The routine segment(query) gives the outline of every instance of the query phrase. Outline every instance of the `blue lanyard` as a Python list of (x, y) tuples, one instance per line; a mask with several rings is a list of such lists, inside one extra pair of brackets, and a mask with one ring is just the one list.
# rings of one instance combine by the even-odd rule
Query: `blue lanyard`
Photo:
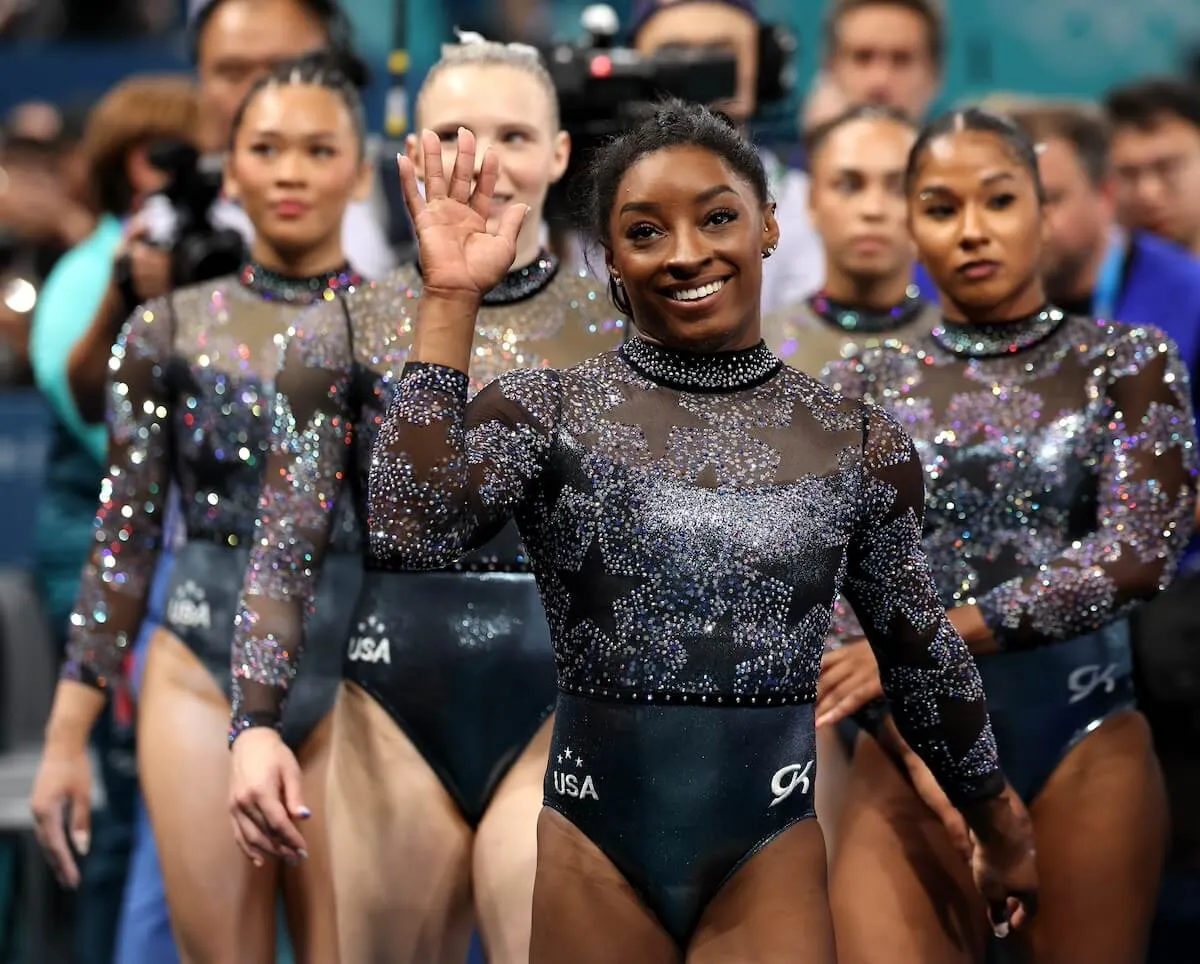
[(1113, 320), (1123, 280), (1127, 240), (1121, 231), (1113, 231), (1110, 235), (1106, 252), (1098, 273), (1093, 296), (1092, 312), (1095, 317)]

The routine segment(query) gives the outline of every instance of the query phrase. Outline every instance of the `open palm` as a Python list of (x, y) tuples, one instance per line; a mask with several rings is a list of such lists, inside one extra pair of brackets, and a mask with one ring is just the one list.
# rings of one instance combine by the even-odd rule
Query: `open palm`
[(425, 175), (425, 197), (418, 189), (416, 172), (409, 158), (401, 156), (398, 162), (403, 194), (416, 231), (424, 287), (435, 292), (480, 297), (501, 281), (514, 262), (516, 239), (529, 208), (519, 204), (506, 209), (492, 232), (487, 223), (498, 175), (498, 160), (489, 151), (484, 154), (477, 177), (475, 171), (476, 140), (470, 131), (460, 127), (457, 154), (448, 182), (443, 170), (441, 142), (435, 132), (422, 131), (421, 138)]

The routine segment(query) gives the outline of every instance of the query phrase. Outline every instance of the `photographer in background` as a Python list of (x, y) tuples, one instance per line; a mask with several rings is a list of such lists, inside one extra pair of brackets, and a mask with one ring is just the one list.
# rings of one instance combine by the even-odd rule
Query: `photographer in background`
[[(254, 83), (278, 64), (316, 50), (327, 49), (352, 57), (352, 26), (336, 0), (200, 0), (191, 4), (189, 23), (200, 98), (201, 149), (211, 156), (223, 155), (228, 146), (233, 118), (242, 100)], [(369, 278), (379, 278), (396, 265), (396, 258), (387, 241), (385, 231), (370, 202), (352, 202), (343, 221), (343, 246), (350, 261)], [(242, 208), (228, 200), (219, 201), (212, 214), (216, 226), (236, 228), (249, 243), (254, 231)], [(350, 78), (365, 87), (365, 78)]]
[[(636, 0), (628, 30), (630, 43), (637, 52), (647, 56), (666, 49), (691, 48), (734, 54), (738, 63), (734, 97), (709, 105), (727, 115), (746, 131), (757, 109), (761, 25), (754, 0)], [(824, 252), (808, 215), (809, 180), (804, 172), (791, 168), (773, 152), (760, 146), (759, 153), (765, 165), (781, 231), (777, 254), (763, 265), (763, 310), (767, 313), (815, 292), (824, 280)]]
[(29, 102), (16, 107), (8, 116), (0, 142), (0, 387), (28, 386), (32, 379), (28, 355), (31, 313), (43, 281), (62, 253), (89, 234), (96, 221), (89, 205), (87, 178), (80, 161), (79, 141), (82, 135), (83, 115), (77, 111), (64, 112), (49, 103)]
[[(35, 310), (31, 341), (31, 356), (36, 382), (53, 411), (54, 425), (44, 489), (38, 505), (38, 548), (36, 575), (60, 658), (83, 564), (90, 547), (97, 494), (106, 461), (106, 433), (102, 423), (104, 382), (112, 345), (128, 311), (113, 266), (128, 251), (131, 287), (139, 300), (166, 291), (170, 256), (138, 241), (135, 215), (147, 197), (163, 186), (164, 175), (150, 164), (148, 154), (155, 142), (192, 138), (198, 123), (197, 99), (190, 81), (175, 77), (141, 77), (119, 84), (98, 103), (87, 124), (83, 147), (102, 214), (92, 233), (61, 258), (48, 277)], [(76, 960), (85, 964), (106, 964), (111, 959), (131, 843), (136, 777), (130, 721), (114, 718), (98, 730), (97, 746), (108, 806), (93, 817), (93, 834), (76, 902)]]

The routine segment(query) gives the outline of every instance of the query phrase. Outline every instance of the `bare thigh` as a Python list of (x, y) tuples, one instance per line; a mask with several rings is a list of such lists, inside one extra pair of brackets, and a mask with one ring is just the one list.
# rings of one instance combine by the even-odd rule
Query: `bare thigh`
[(618, 961), (642, 964), (679, 964), (683, 955), (622, 874), (593, 842), (558, 812), (543, 807), (537, 823), (537, 864), (533, 898), (530, 964), (611, 964)]
[(894, 964), (913, 961), (922, 964), (972, 964), (982, 961), (990, 935), (985, 908), (973, 884), (969, 867), (954, 849), (945, 830), (873, 738), (860, 738), (855, 749), (831, 881), (831, 900), (840, 964)]
[(842, 811), (850, 773), (850, 759), (836, 728), (828, 726), (817, 729), (817, 778), (815, 786), (815, 806), (817, 817), (824, 833), (827, 854), (830, 865), (835, 857), (835, 843), (838, 837)]
[(276, 869), (273, 863), (257, 870), (235, 845), (228, 810), (229, 755), (226, 740), (230, 706), (202, 663), (170, 633), (160, 629), (150, 642), (139, 707), (138, 752), (141, 785), (157, 843), (172, 923), (181, 957), (188, 964), (274, 964)]
[(532, 903), (537, 857), (537, 824), (542, 805), (543, 787), (552, 733), (553, 718), (549, 718), (543, 724), (501, 782), (476, 832), (473, 864), (475, 904), (481, 933), (489, 964), (527, 964), (529, 957)]
[(352, 683), (342, 682), (334, 709), (327, 791), (328, 837), (331, 850), (341, 961), (352, 964), (462, 964), (468, 950), (473, 920), (470, 875), (473, 835), (443, 785), (396, 723), (373, 698)]
[(1165, 790), (1148, 725), (1140, 713), (1128, 712), (1106, 722), (1070, 751), (1031, 806), (1038, 850), (1040, 909), (1021, 941), (1033, 951), (1029, 958), (1039, 964), (1129, 964), (1144, 961), (1166, 848), (1168, 821)]
[(824, 838), (816, 820), (805, 820), (786, 829), (743, 864), (712, 900), (702, 916), (687, 955), (687, 964), (723, 964), (733, 961), (761, 964), (837, 964), (833, 925), (829, 906)]
[(301, 826), (309, 857), (295, 867), (282, 867), (283, 889), (292, 944), (298, 964), (337, 964), (339, 959), (334, 892), (328, 836), (328, 812), (326, 800), (331, 742), (332, 721), (328, 716), (313, 731), (299, 749), (298, 758), (302, 768), (303, 798), (313, 815)]

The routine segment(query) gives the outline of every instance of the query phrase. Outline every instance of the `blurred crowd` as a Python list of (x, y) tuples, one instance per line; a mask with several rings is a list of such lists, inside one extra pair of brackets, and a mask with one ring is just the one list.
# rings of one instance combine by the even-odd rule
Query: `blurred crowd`
[[(197, 277), (201, 254), (234, 258), (253, 230), (244, 212), (220, 191), (221, 157), (242, 98), (260, 74), (290, 57), (352, 40), (351, 22), (332, 0), (211, 0), (189, 5), (187, 31), (194, 67), (192, 75), (130, 76), (93, 103), (51, 103), (31, 98), (5, 115), (0, 140), (0, 380), (15, 439), (17, 422), (38, 426), (45, 467), (5, 466), (10, 477), (37, 488), (11, 501), (30, 510), (33, 543), (11, 568), (33, 588), (33, 596), (5, 595), (26, 609), (2, 626), (21, 626), (22, 638), (3, 642), (8, 678), (20, 677), (21, 646), (37, 638), (43, 663), (58, 664), (92, 532), (98, 486), (105, 471), (106, 380), (113, 343), (133, 308)], [(1133, 77), (1087, 102), (1061, 99), (1037, 89), (992, 94), (987, 106), (1012, 117), (1038, 146), (1049, 233), (1044, 276), (1053, 302), (1068, 311), (1160, 325), (1177, 341), (1194, 378), (1200, 357), (1200, 81), (1187, 75), (1183, 47), (1156, 77)], [(824, 0), (819, 69), (795, 113), (792, 136), (762, 144), (782, 232), (778, 253), (765, 266), (764, 311), (782, 308), (821, 289), (831, 244), (810, 201), (816, 189), (807, 161), (806, 136), (853, 104), (888, 104), (920, 122), (943, 97), (951, 10), (932, 0)], [(40, 907), (40, 917), (0, 907), (9, 961), (137, 961), (127, 933), (131, 898), (123, 889), (140, 831), (130, 707), (116, 703), (95, 743), (106, 798), (96, 816), (83, 885), (71, 904), (37, 899), (28, 889), (51, 886), (14, 860), (0, 866), (11, 879), (0, 890), (14, 908)], [(1140, 648), (1140, 697), (1153, 726), (1173, 803), (1174, 835), (1154, 961), (1200, 960), (1200, 681), (1200, 619), (1191, 612), (1200, 577), (1184, 576), (1136, 630), (1158, 644)], [(732, 50), (738, 62), (737, 91), (719, 105), (730, 117), (755, 131), (762, 25), (752, 0), (670, 4), (640, 0), (625, 6), (618, 40), (644, 54), (680, 47)], [(100, 2), (0, 0), (2, 42), (160, 34), (179, 27), (180, 5), (166, 0)], [(375, 156), (378, 177), (368, 197), (351, 205), (342, 228), (350, 262), (367, 277), (378, 277), (411, 256), (410, 231), (398, 206), (391, 157)], [(458, 5), (453, 16), (463, 25), (508, 30), (504, 39), (542, 39), (552, 1)], [(564, 256), (579, 257), (569, 233), (552, 233)], [(17, 855), (20, 827), (0, 842)]]

